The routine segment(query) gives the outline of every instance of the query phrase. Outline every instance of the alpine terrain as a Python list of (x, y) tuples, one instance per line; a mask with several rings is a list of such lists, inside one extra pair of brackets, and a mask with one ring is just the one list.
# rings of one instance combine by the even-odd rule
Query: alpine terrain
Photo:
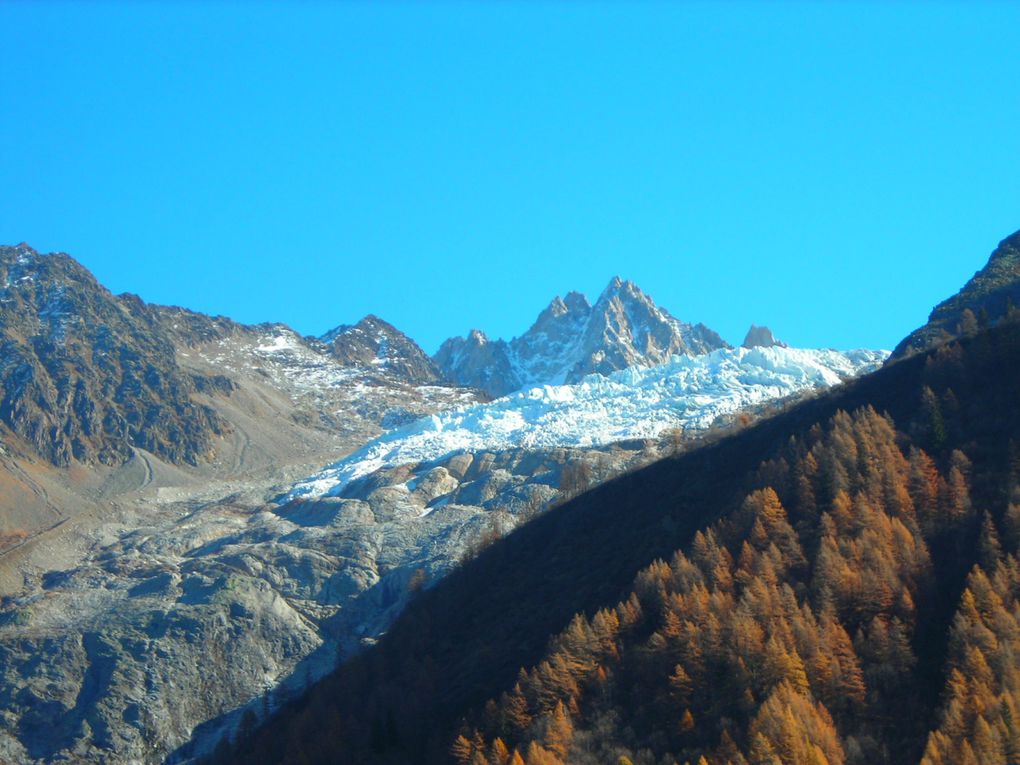
[(571, 292), (564, 298), (556, 297), (526, 333), (508, 342), (501, 340), (490, 341), (480, 330), (472, 330), (466, 338), (451, 338), (442, 345), (434, 360), (449, 381), (482, 389), (493, 396), (500, 396), (532, 385), (574, 383), (592, 373), (605, 374), (635, 366), (650, 366), (668, 362), (672, 356), (701, 354), (729, 346), (718, 334), (701, 324), (693, 325), (681, 322), (659, 307), (633, 283), (615, 276), (592, 307), (583, 294)]
[[(1020, 461), (1017, 369), (1020, 364), (1020, 326), (1005, 302), (972, 327), (962, 321), (957, 335), (741, 429), (617, 476), (545, 512), (489, 546), (433, 586), (417, 594), (375, 646), (350, 659), (299, 698), (261, 722), (253, 715), (233, 742), (224, 740), (209, 761), (269, 763), (357, 762), (555, 765), (561, 763), (792, 765), (859, 763), (1010, 763), (1020, 749), (1017, 653), (1020, 649)], [(346, 481), (342, 469), (335, 475), (341, 496), (365, 479)], [(951, 303), (967, 305), (974, 293), (973, 281)]]
[(282, 324), (249, 325), (109, 292), (67, 254), (41, 254), (21, 244), (0, 250), (2, 357), (0, 425), (0, 530), (0, 760), (19, 762), (155, 762), (192, 760), (283, 708), (319, 678), (371, 648), (410, 604), (501, 537), (587, 489), (670, 454), (687, 451), (881, 365), (885, 352), (792, 349), (776, 341), (766, 328), (752, 328), (741, 348), (732, 348), (710, 329), (675, 320), (633, 284), (615, 278), (593, 306), (577, 293), (553, 301), (527, 333), (512, 341), (451, 340), (432, 359), (410, 338), (375, 315), (309, 338)]

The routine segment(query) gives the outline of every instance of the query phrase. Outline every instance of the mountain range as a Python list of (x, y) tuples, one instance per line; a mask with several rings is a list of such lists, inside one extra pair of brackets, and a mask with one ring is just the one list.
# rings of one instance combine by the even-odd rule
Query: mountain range
[[(1005, 299), (981, 318), (988, 268), (949, 302), (962, 320), (953, 328), (948, 309), (936, 310), (914, 349), (874, 372), (709, 443), (619, 475), (525, 523), (412, 600), (375, 647), (352, 659), (263, 723), (251, 716), (237, 743), (223, 742), (209, 762), (296, 763), (342, 762), (560, 765), (611, 762), (627, 765), (681, 762), (717, 764), (1010, 763), (1020, 743), (1016, 725), (1020, 595), (1020, 463), (1016, 441), (1020, 324)], [(1008, 295), (1017, 284), (1005, 278), (992, 291)], [(1002, 275), (1000, 246), (990, 270)]]
[[(246, 748), (256, 721), (271, 719), (276, 742), (235, 760), (304, 761), (276, 746), (301, 728), (306, 747), (333, 762), (331, 744), (306, 728), (307, 687), (325, 677), (314, 705), (333, 711), (335, 692), (369, 700), (362, 712), (341, 708), (334, 722), (347, 733), (341, 749), (355, 761), (412, 762), (410, 738), (394, 739), (411, 708), (434, 728), (419, 744), (440, 762), (472, 704), (497, 696), (505, 677), (542, 659), (538, 651), (574, 611), (612, 602), (656, 549), (666, 554), (726, 510), (720, 503), (768, 452), (790, 434), (789, 422), (813, 423), (838, 400), (903, 403), (871, 380), (908, 378), (922, 361), (901, 361), (844, 389), (846, 381), (881, 366), (885, 352), (791, 350), (764, 327), (753, 326), (737, 349), (709, 329), (675, 319), (632, 283), (614, 278), (593, 305), (578, 292), (554, 300), (526, 333), (505, 343), (474, 332), (446, 342), (432, 359), (414, 341), (375, 315), (309, 338), (282, 324), (249, 325), (111, 293), (70, 257), (19, 246), (0, 249), (2, 357), (0, 443), (0, 761), (182, 761), (207, 754), (225, 734)], [(978, 329), (936, 310), (923, 342), (945, 342), (934, 326), (979, 336), (1012, 317), (1008, 302), (984, 298), (1009, 288), (1014, 235), (1000, 247), (976, 288), (966, 287), (953, 310), (972, 310)], [(447, 665), (454, 643), (483, 647), (492, 633), (472, 631), (451, 614), (487, 591), (495, 607), (543, 612), (536, 621), (519, 613), (518, 646), (511, 627), (489, 648), (472, 649), (477, 668), (499, 664), (481, 680), (469, 667)], [(426, 653), (454, 679), (435, 710), (424, 713), (396, 671), (427, 685), (417, 663)], [(947, 438), (963, 438), (952, 397), (941, 399)], [(383, 674), (331, 675), (339, 663), (361, 673), (381, 656)], [(423, 630), (421, 611), (435, 606), (433, 626)], [(493, 576), (488, 566), (494, 555), (508, 566)], [(536, 533), (558, 542), (531, 550)], [(605, 562), (586, 556), (598, 539)], [(466, 592), (463, 580), (483, 572)]]
[(614, 277), (592, 306), (584, 295), (574, 292), (554, 299), (525, 334), (509, 341), (489, 340), (481, 330), (472, 330), (467, 337), (450, 338), (442, 345), (433, 359), (450, 382), (479, 388), (496, 397), (534, 385), (574, 383), (593, 373), (606, 374), (635, 366), (652, 366), (667, 362), (672, 356), (701, 354), (729, 346), (718, 334), (701, 324), (694, 325), (681, 322), (659, 307), (633, 283)]

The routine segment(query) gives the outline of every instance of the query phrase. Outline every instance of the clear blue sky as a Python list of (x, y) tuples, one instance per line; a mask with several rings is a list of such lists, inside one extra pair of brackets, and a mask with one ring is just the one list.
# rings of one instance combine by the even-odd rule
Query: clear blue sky
[(1020, 227), (1020, 5), (1016, 4), (571, 3), (397, 4), (83, 4), (2, 3), (0, 76), (0, 241), (70, 252), (114, 290), (251, 322), (278, 320), (315, 335), (373, 311), (435, 350), (443, 338), (478, 326), (494, 337), (519, 335), (553, 296), (576, 288), (594, 298), (615, 273), (635, 281), (679, 318), (706, 323), (738, 343), (750, 322), (765, 323), (797, 346), (892, 346), (981, 266), (998, 241)]

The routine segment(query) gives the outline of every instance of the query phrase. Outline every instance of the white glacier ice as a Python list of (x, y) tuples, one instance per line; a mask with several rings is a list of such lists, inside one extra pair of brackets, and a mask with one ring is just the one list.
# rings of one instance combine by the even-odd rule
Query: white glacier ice
[(654, 367), (631, 367), (606, 377), (594, 374), (575, 384), (538, 386), (490, 402), (444, 411), (383, 434), (350, 455), (294, 485), (285, 500), (338, 494), (352, 481), (384, 467), (434, 460), (459, 452), (513, 448), (595, 447), (626, 439), (656, 437), (669, 428), (705, 429), (721, 416), (809, 389), (824, 388), (878, 367), (889, 356), (887, 351), (856, 350), (847, 352), (770, 347), (723, 349), (699, 356), (674, 356), (668, 363)]

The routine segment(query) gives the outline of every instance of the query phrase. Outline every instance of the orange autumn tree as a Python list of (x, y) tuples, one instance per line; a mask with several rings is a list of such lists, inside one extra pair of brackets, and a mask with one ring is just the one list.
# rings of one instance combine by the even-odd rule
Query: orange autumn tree
[(866, 407), (852, 415), (841, 412), (790, 445), (757, 471), (760, 487), (749, 492), (738, 512), (695, 534), (688, 548), (667, 561), (655, 561), (638, 575), (628, 599), (587, 619), (580, 614), (551, 643), (545, 658), (530, 670), (522, 670), (514, 687), (492, 703), (472, 734), (487, 740), (498, 737), (527, 761), (553, 757), (565, 762), (642, 760), (639, 741), (652, 741), (659, 759), (736, 765), (779, 762), (789, 765), (833, 765), (886, 757), (875, 744), (883, 719), (914, 704), (904, 694), (917, 663), (912, 644), (918, 605), (932, 581), (931, 560), (923, 529), (941, 533), (971, 515), (966, 457), (952, 454), (944, 475), (920, 448), (902, 447), (892, 421)]

